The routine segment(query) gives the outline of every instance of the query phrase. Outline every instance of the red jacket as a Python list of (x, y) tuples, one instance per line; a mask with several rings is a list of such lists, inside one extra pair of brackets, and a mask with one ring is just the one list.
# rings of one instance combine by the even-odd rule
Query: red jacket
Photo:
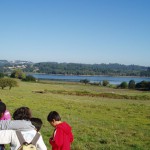
[(63, 122), (61, 123), (56, 126), (56, 130), (54, 132), (54, 137), (49, 139), (51, 140), (49, 141), (52, 146), (52, 150), (70, 150), (71, 141), (72, 143), (73, 141), (73, 135), (71, 129), (71, 127), (65, 122)]

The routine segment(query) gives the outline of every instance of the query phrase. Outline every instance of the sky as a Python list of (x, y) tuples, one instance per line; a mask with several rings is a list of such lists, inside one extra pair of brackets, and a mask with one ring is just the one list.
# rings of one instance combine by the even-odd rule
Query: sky
[(95, 64), (99, 64), (103, 63), (107, 64), (112, 63), (116, 63), (128, 65), (135, 64), (133, 65), (150, 66), (150, 0), (12, 0), (0, 0), (0, 60), (23, 60), (35, 62), (57, 62)]

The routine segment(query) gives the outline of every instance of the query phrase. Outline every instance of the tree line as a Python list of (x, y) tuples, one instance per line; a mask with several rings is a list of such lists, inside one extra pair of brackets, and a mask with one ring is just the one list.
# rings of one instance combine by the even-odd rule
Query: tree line
[[(120, 84), (115, 87), (115, 88), (122, 89), (133, 89), (137, 90), (150, 91), (150, 82), (148, 81), (142, 81), (137, 83), (136, 84), (134, 80), (130, 80), (129, 83), (128, 83), (124, 81), (120, 83)], [(86, 84), (84, 85), (89, 84), (99, 86), (107, 86), (111, 87), (111, 86), (108, 80), (104, 80), (101, 82), (89, 83), (91, 82), (87, 79), (84, 79), (80, 80), (80, 82)]]
[[(43, 62), (39, 63), (34, 63), (28, 64), (30, 63), (24, 63), (23, 65), (27, 67), (21, 69), (25, 72), (43, 73), (50, 74), (55, 74), (74, 75), (101, 75), (120, 76), (135, 76), (150, 77), (150, 67), (141, 66), (137, 65), (126, 65), (115, 63), (103, 64), (105, 63), (99, 64), (90, 64), (72, 63), (66, 63), (48, 62)], [(11, 73), (12, 71), (10, 67), (18, 68), (16, 67), (19, 65), (21, 66), (22, 64), (15, 64), (7, 63), (9, 62), (3, 60), (2, 63), (0, 60), (0, 72), (7, 73)]]
[(150, 67), (147, 67), (135, 65), (129, 65), (113, 64), (92, 64), (94, 65), (89, 64), (85, 64), (69, 63), (63, 63), (47, 62), (43, 62), (41, 63), (37, 63), (33, 65), (30, 67), (24, 69), (24, 71), (28, 71), (27, 72), (32, 70), (32, 73), (36, 67), (36, 73), (56, 74), (75, 75), (102, 75), (119, 76), (141, 76), (150, 77)]

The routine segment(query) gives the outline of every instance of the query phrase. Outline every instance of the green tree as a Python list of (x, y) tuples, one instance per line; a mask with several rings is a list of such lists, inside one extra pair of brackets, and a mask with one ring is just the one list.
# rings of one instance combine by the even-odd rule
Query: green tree
[(4, 76), (4, 74), (2, 73), (0, 73), (0, 78), (3, 78)]
[(128, 86), (129, 89), (135, 89), (135, 81), (134, 80), (130, 80)]
[(9, 89), (11, 89), (13, 87), (17, 87), (18, 85), (17, 81), (9, 78), (7, 80)]
[(0, 86), (3, 90), (5, 87), (9, 87), (10, 90), (13, 86), (14, 87), (18, 86), (18, 84), (16, 80), (8, 78), (1, 78), (0, 81)]
[(7, 85), (7, 80), (5, 78), (1, 78), (0, 81), (0, 86), (3, 90), (6, 86), (7, 88), (8, 83)]
[(17, 69), (12, 72), (10, 77), (15, 78), (21, 79), (25, 79), (26, 78), (26, 74), (20, 69)]

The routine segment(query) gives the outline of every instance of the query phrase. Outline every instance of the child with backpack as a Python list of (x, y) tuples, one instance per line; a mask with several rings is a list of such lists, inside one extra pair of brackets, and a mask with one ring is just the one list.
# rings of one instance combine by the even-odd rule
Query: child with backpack
[(52, 138), (51, 136), (49, 142), (51, 144), (52, 148), (52, 150), (70, 150), (70, 146), (73, 141), (73, 135), (71, 130), (71, 126), (65, 122), (62, 122), (61, 119), (60, 115), (55, 111), (51, 111), (47, 117), (47, 121), (55, 128), (53, 134)]
[(33, 125), (35, 126), (35, 130), (33, 131), (21, 131), (23, 132), (19, 131), (16, 131), (17, 136), (19, 140), (21, 146), (20, 146), (18, 150), (47, 150), (47, 149), (39, 132), (39, 131), (41, 128), (43, 123), (41, 119), (37, 118), (31, 118), (30, 120)]
[[(32, 114), (30, 109), (27, 107), (21, 107), (17, 109), (16, 109), (14, 113), (13, 114), (13, 119), (15, 120), (9, 120), (11, 121), (6, 120), (0, 121), (0, 144), (11, 144), (11, 150), (18, 150), (19, 147), (19, 150), (32, 148), (39, 150), (47, 150), (46, 146), (41, 135), (38, 133), (37, 133), (41, 128), (42, 124), (43, 124), (41, 119), (37, 118), (32, 118)], [(18, 130), (21, 137), (22, 140), (20, 140), (20, 136), (18, 138)], [(27, 147), (23, 145), (24, 141), (29, 147)], [(33, 142), (31, 146), (31, 144), (28, 144), (32, 142)], [(16, 131), (17, 129), (17, 133)], [(35, 138), (37, 139), (34, 139)]]

